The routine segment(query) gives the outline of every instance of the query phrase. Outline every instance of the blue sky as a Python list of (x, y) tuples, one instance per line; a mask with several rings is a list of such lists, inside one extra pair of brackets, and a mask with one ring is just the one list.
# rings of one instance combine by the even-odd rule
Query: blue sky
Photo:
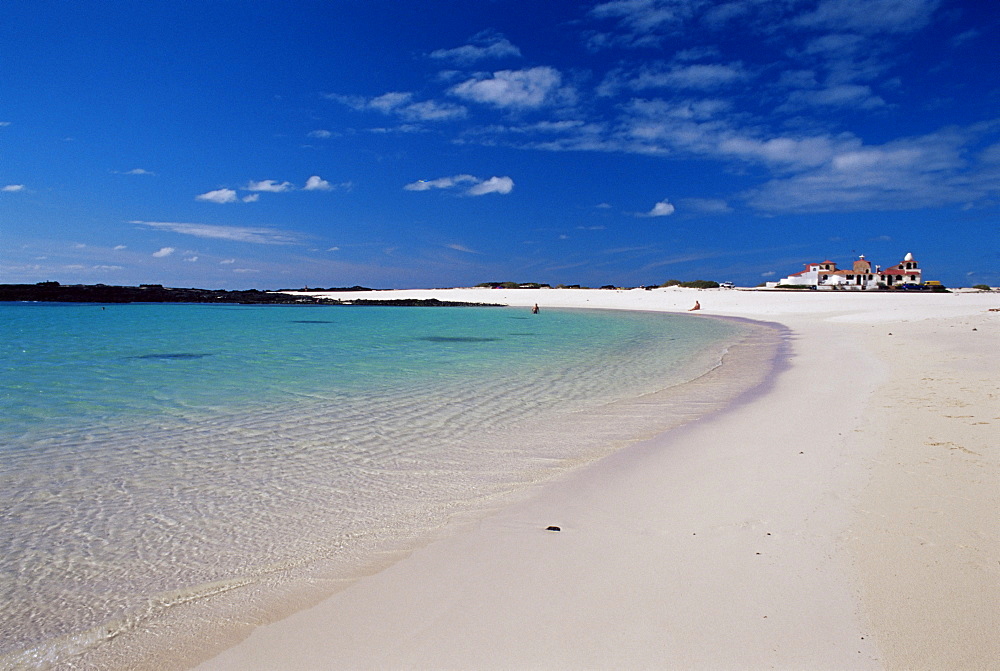
[(751, 286), (801, 270), (803, 263), (829, 258), (847, 265), (858, 253), (886, 267), (912, 252), (929, 277), (953, 286), (1000, 282), (1000, 4), (981, 0), (614, 0), (603, 2), (484, 0), (468, 2), (205, 0), (196, 3), (15, 0), (4, 4), (0, 26), (0, 282), (139, 283), (224, 288), (369, 285), (378, 288), (461, 286), (503, 280), (590, 285), (658, 284), (668, 279), (713, 279)]

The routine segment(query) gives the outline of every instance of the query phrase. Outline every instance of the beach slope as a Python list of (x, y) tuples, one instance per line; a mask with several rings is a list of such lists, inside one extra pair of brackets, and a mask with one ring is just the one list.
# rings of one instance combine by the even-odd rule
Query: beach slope
[(406, 297), (498, 302), (544, 309), (558, 306), (683, 311), (698, 299), (703, 313), (779, 321), (791, 330), (788, 359), (759, 393), (698, 421), (635, 445), (537, 488), (523, 499), (418, 550), (381, 572), (360, 580), (312, 608), (254, 631), (245, 641), (201, 665), (199, 669), (578, 668), (807, 668), (812, 669), (997, 668), (1000, 585), (1000, 454), (994, 437), (1000, 418), (1000, 338), (1000, 297), (995, 294), (868, 295), (723, 291), (469, 290), (391, 292)]

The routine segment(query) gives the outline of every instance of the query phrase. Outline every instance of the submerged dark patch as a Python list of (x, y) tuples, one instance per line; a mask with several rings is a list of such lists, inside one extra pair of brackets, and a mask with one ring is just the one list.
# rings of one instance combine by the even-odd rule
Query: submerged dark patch
[(292, 323), (309, 324), (330, 324), (334, 323), (333, 321), (323, 320), (293, 320)]
[(500, 341), (500, 338), (463, 337), (430, 336), (420, 338), (418, 339), (430, 342), (446, 342), (469, 343), (492, 342)]
[(198, 359), (212, 356), (212, 354), (196, 353), (167, 353), (165, 354), (153, 354), (141, 355), (130, 357), (134, 359), (159, 360), (177, 360)]

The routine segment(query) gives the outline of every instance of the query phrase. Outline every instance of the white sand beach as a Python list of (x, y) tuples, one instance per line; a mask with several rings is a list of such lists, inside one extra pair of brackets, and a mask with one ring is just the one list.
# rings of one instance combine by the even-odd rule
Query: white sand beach
[(637, 444), (539, 487), (506, 508), (466, 523), (377, 573), (352, 583), (314, 607), (253, 631), (245, 640), (196, 668), (207, 670), (242, 669), (1000, 669), (1000, 311), (1000, 293), (929, 294), (658, 289), (650, 291), (446, 289), (341, 294), (343, 298), (420, 298), (501, 303), (528, 308), (578, 307), (683, 312), (699, 301), (702, 315), (734, 316), (780, 323), (791, 329), (789, 360), (760, 393), (711, 416)]

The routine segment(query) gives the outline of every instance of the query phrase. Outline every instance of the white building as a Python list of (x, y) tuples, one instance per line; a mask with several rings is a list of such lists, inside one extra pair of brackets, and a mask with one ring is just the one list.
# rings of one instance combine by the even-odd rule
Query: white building
[(873, 270), (871, 263), (862, 255), (853, 264), (852, 269), (838, 269), (835, 262), (827, 261), (806, 264), (805, 270), (779, 280), (774, 286), (808, 286), (820, 289), (868, 290), (906, 285), (919, 286), (923, 284), (922, 272), (912, 254), (907, 253), (902, 262), (885, 270), (881, 270), (877, 265)]

